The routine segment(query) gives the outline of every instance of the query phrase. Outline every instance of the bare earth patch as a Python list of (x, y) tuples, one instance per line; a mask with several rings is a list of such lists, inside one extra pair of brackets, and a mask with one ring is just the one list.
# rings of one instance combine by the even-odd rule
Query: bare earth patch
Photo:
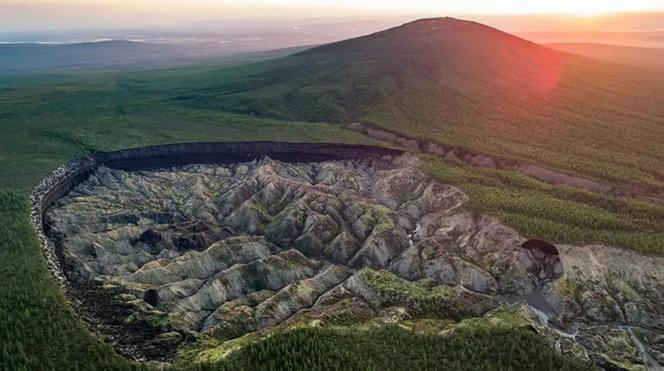
[(417, 168), (416, 159), (407, 155), (392, 158), (301, 163), (287, 163), (265, 158), (250, 162), (225, 165), (193, 165), (153, 171), (126, 171), (101, 167), (45, 213), (50, 238), (57, 244), (64, 269), (89, 315), (101, 321), (100, 331), (107, 333), (121, 350), (134, 358), (170, 360), (178, 348), (203, 336), (224, 340), (301, 321), (327, 322), (364, 321), (398, 312), (401, 319), (432, 317), (457, 320), (485, 316), (508, 305), (521, 306), (523, 319), (530, 322), (562, 352), (598, 364), (633, 365), (638, 368), (649, 362), (664, 362), (664, 351), (658, 341), (664, 332), (664, 259), (601, 246), (584, 247), (552, 246), (543, 241), (530, 241), (491, 217), (474, 214), (464, 209), (468, 197), (457, 188), (436, 182)]

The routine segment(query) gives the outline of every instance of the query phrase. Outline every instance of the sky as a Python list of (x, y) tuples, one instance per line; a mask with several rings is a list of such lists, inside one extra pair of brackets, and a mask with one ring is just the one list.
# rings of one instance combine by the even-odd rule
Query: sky
[(486, 15), (519, 14), (564, 14), (581, 17), (595, 16), (613, 12), (631, 12), (664, 11), (664, 0), (364, 0), (173, 0), (0, 0), (0, 32), (36, 30), (101, 28), (173, 25), (205, 20), (238, 18), (353, 17), (408, 15), (418, 16), (467, 15), (481, 14)]

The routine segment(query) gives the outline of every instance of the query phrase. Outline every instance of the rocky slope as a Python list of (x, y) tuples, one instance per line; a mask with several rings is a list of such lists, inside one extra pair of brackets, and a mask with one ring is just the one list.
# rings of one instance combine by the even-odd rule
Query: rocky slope
[(121, 306), (126, 316), (114, 326), (127, 328), (138, 323), (150, 327), (140, 357), (168, 359), (168, 351), (199, 335), (230, 340), (244, 334), (306, 319), (367, 320), (397, 307), (400, 319), (432, 316), (457, 320), (488, 315), (509, 305), (523, 305), (522, 317), (563, 352), (603, 367), (652, 368), (664, 363), (664, 259), (601, 246), (553, 246), (543, 241), (529, 240), (491, 217), (476, 215), (464, 209), (467, 196), (455, 187), (437, 183), (418, 169), (416, 159), (407, 155), (379, 160), (333, 161), (313, 163), (287, 163), (266, 159), (228, 165), (193, 165), (156, 171), (128, 172), (102, 167), (45, 213), (49, 236), (60, 247), (61, 259), (69, 280), (88, 298), (113, 296), (110, 306)]

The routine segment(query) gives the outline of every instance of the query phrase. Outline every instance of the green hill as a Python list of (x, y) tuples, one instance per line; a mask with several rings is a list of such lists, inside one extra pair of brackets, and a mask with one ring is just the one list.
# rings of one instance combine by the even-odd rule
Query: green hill
[(491, 154), (516, 158), (589, 177), (627, 184), (637, 183), (659, 193), (664, 192), (664, 177), (662, 173), (664, 126), (664, 77), (659, 74), (624, 67), (552, 50), (478, 23), (447, 18), (420, 20), (378, 33), (315, 48), (288, 57), (236, 69), (230, 78), (215, 78), (214, 72), (206, 72), (207, 83), (178, 96), (175, 102), (199, 108), (229, 111), (258, 116), (314, 121), (338, 122), (363, 121), (416, 138), (433, 139), (444, 144), (460, 146)]
[[(171, 142), (253, 140), (322, 141), (365, 143), (367, 138), (332, 125), (308, 121), (347, 122), (361, 120), (412, 136), (522, 159), (605, 179), (646, 184), (661, 191), (664, 175), (660, 169), (664, 154), (664, 77), (552, 51), (477, 23), (445, 19), (420, 21), (369, 36), (316, 48), (285, 58), (234, 67), (208, 64), (168, 70), (11, 76), (0, 77), (0, 171), (0, 279), (7, 287), (0, 295), (0, 369), (126, 369), (131, 366), (84, 328), (49, 275), (30, 221), (28, 189), (62, 162), (96, 151)], [(661, 254), (664, 207), (548, 185), (511, 172), (476, 168), (425, 158), (423, 168), (443, 182), (458, 185), (471, 195), (473, 209), (494, 215), (529, 236), (558, 242), (603, 243)], [(524, 328), (506, 332), (489, 329), (452, 337), (448, 342), (391, 332), (368, 335), (322, 332), (318, 334), (300, 333), (270, 338), (267, 345), (256, 344), (228, 361), (228, 369), (238, 369), (252, 360), (273, 356), (263, 348), (304, 343), (305, 354), (321, 354), (318, 365), (330, 365), (356, 357), (357, 365), (422, 365), (447, 357), (447, 361), (472, 361), (475, 368), (487, 368), (506, 354), (517, 354), (513, 361), (500, 363), (504, 368), (523, 369), (557, 360), (554, 353)], [(403, 344), (415, 344), (416, 353), (382, 355)], [(274, 361), (287, 367), (297, 354), (283, 353)], [(452, 353), (441, 352), (457, 342), (464, 344)], [(494, 354), (496, 346), (517, 351)], [(523, 353), (525, 342), (533, 345), (527, 352)], [(257, 119), (253, 115), (286, 120)]]

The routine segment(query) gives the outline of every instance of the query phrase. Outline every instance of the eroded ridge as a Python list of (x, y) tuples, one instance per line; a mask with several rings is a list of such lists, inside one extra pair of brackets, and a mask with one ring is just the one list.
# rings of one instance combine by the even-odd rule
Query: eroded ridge
[[(266, 158), (250, 162), (225, 165), (193, 165), (156, 171), (126, 171), (101, 167), (45, 213), (50, 236), (60, 248), (61, 259), (69, 280), (84, 293), (113, 297), (109, 306), (121, 306), (123, 317), (113, 323), (114, 329), (141, 323), (151, 328), (140, 341), (117, 338), (118, 343), (136, 341), (133, 356), (167, 359), (175, 347), (201, 334), (227, 339), (303, 318), (329, 319), (330, 312), (353, 318), (376, 318), (386, 308), (401, 307), (403, 316), (431, 315), (455, 319), (478, 316), (515, 301), (528, 302), (532, 317), (549, 317), (542, 332), (562, 350), (586, 358), (611, 351), (611, 341), (588, 351), (589, 337), (604, 336), (601, 325), (626, 337), (643, 336), (645, 345), (632, 340), (633, 350), (643, 346), (648, 353), (664, 359), (663, 351), (652, 344), (663, 329), (662, 258), (646, 257), (606, 247), (576, 248), (527, 239), (492, 218), (465, 211), (466, 195), (455, 187), (437, 183), (418, 169), (416, 159), (406, 155), (394, 158), (300, 163), (286, 163)], [(636, 332), (620, 325), (640, 326)]]

